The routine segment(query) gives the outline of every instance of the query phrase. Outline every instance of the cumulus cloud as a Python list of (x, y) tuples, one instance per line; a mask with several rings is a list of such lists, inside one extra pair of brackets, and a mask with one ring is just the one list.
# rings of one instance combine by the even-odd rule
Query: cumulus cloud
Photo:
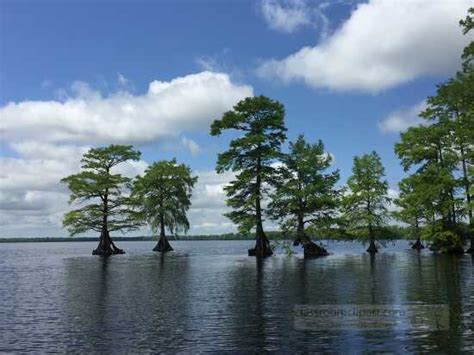
[(462, 35), (458, 23), (459, 19), (465, 16), (472, 0), (444, 1), (416, 0), (404, 1), (381, 0), (372, 0), (365, 4), (359, 4), (350, 17), (341, 27), (325, 40), (315, 46), (307, 46), (281, 60), (272, 59), (263, 63), (256, 72), (263, 77), (276, 77), (286, 82), (301, 81), (314, 88), (327, 88), (338, 91), (354, 90), (374, 93), (405, 83), (422, 76), (450, 74), (459, 67), (459, 58), (463, 48), (470, 39)]
[[(0, 175), (0, 236), (64, 236), (66, 232), (61, 230), (61, 223), (63, 214), (68, 208), (69, 193), (64, 185), (59, 182), (64, 177), (77, 172), (80, 167), (80, 161), (82, 154), (90, 148), (86, 146), (64, 146), (47, 144), (36, 142), (23, 142), (12, 144), (12, 148), (21, 156), (20, 158), (0, 157), (1, 170)], [(143, 161), (127, 162), (116, 167), (115, 172), (131, 177), (142, 174), (148, 164)]]
[(232, 222), (222, 215), (229, 210), (225, 202), (226, 198), (224, 188), (228, 183), (234, 179), (235, 175), (231, 172), (227, 172), (222, 174), (218, 174), (214, 171), (196, 171), (195, 174), (199, 177), (193, 193), (192, 202), (192, 206), (189, 212), (189, 218), (191, 226), (190, 232), (194, 234), (208, 234), (235, 231), (236, 229)]
[[(92, 146), (119, 143), (129, 144), (138, 143), (144, 144), (159, 139), (181, 139), (181, 144), (193, 154), (199, 154), (200, 148), (197, 143), (181, 134), (198, 129), (208, 129), (210, 122), (232, 107), (237, 101), (252, 94), (252, 87), (234, 84), (226, 73), (201, 72), (167, 81), (153, 81), (144, 95), (134, 95), (125, 91), (106, 96), (81, 81), (74, 82), (68, 91), (64, 91), (62, 100), (11, 102), (0, 108), (0, 140), (13, 151), (13, 156), (0, 156), (0, 236), (63, 236), (67, 233), (61, 229), (62, 214), (68, 209), (68, 192), (65, 186), (59, 183), (60, 179), (79, 170), (81, 156)], [(205, 193), (201, 198), (201, 209), (204, 214), (195, 211), (191, 222), (201, 226), (205, 221), (216, 224), (217, 231), (225, 222), (220, 219), (221, 205), (211, 212), (210, 206), (217, 203), (217, 196), (206, 202), (206, 196), (211, 196)], [(149, 163), (141, 160), (137, 162), (127, 162), (116, 167), (115, 171), (130, 177), (143, 173)], [(211, 190), (215, 184), (204, 175), (204, 186)], [(212, 227), (208, 226), (203, 231), (211, 232)]]
[(92, 90), (86, 83), (78, 82), (73, 84), (74, 97), (67, 98), (64, 102), (58, 101), (26, 101), (8, 104), (0, 109), (0, 135), (8, 141), (23, 139), (39, 140), (49, 142), (78, 142), (82, 143), (139, 142), (151, 141), (160, 137), (177, 135), (184, 131), (206, 126), (243, 97), (252, 96), (252, 87), (232, 83), (228, 75), (220, 73), (202, 72), (166, 81), (154, 81), (150, 83), (148, 91), (143, 95), (133, 95), (123, 91), (104, 98), (99, 92)]
[(423, 123), (423, 119), (419, 117), (419, 113), (426, 109), (426, 103), (423, 99), (423, 101), (411, 107), (405, 108), (391, 113), (383, 120), (378, 123), (379, 130), (383, 133), (398, 133), (404, 131), (410, 127), (419, 125)]

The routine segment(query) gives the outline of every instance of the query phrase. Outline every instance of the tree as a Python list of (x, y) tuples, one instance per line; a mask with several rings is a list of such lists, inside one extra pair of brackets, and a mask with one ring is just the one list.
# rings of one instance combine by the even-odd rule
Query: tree
[(420, 232), (421, 225), (426, 217), (425, 216), (426, 210), (427, 212), (426, 204), (431, 202), (428, 195), (422, 192), (426, 192), (427, 191), (419, 187), (424, 183), (422, 177), (418, 174), (413, 174), (399, 182), (400, 193), (398, 198), (394, 199), (394, 203), (399, 207), (399, 210), (392, 212), (395, 218), (409, 225), (412, 232), (412, 236), (416, 240), (412, 247), (414, 249), (420, 250), (425, 248), (421, 241)]
[(436, 118), (438, 122), (444, 122), (446, 139), (450, 144), (449, 148), (453, 157), (454, 163), (451, 167), (452, 173), (457, 182), (456, 186), (453, 189), (453, 196), (458, 188), (463, 189), (464, 201), (463, 205), (458, 198), (454, 202), (461, 206), (459, 209), (459, 217), (467, 215), (470, 227), (471, 243), (471, 248), (468, 252), (474, 252), (473, 213), (471, 203), (472, 198), (471, 187), (473, 184), (473, 180), (469, 173), (469, 169), (474, 163), (474, 119), (474, 71), (472, 65), (465, 65), (463, 71), (456, 74), (456, 76), (438, 87), (436, 95), (428, 99), (428, 109), (431, 116)]
[(238, 225), (240, 233), (247, 233), (254, 227), (256, 232), (256, 243), (255, 248), (249, 250), (249, 255), (254, 255), (260, 257), (272, 255), (272, 251), (267, 237), (263, 229), (264, 212), (262, 208), (262, 201), (268, 194), (270, 187), (275, 185), (276, 173), (273, 163), (281, 156), (281, 145), (286, 139), (286, 129), (284, 123), (284, 108), (282, 104), (263, 96), (247, 98), (237, 103), (231, 111), (226, 112), (220, 120), (216, 120), (212, 123), (210, 134), (217, 137), (225, 130), (235, 130), (243, 133), (243, 136), (233, 139), (230, 143), (229, 150), (218, 155), (218, 159), (216, 169), (218, 173), (230, 170), (237, 173), (235, 180), (225, 187), (228, 198), (227, 203), (233, 210), (225, 215)]
[(348, 193), (344, 198), (345, 217), (349, 221), (351, 228), (355, 230), (366, 229), (370, 242), (367, 252), (372, 254), (378, 251), (375, 245), (375, 239), (374, 228), (380, 226), (388, 215), (386, 206), (391, 200), (387, 197), (388, 187), (388, 181), (382, 180), (385, 175), (383, 166), (379, 156), (374, 150), (372, 153), (354, 157), (352, 172), (352, 176), (349, 177), (347, 184), (349, 189)]
[(305, 257), (314, 257), (328, 255), (326, 249), (312, 242), (305, 230), (305, 225), (309, 223), (313, 225), (330, 224), (338, 206), (339, 191), (334, 187), (339, 179), (339, 171), (325, 172), (331, 167), (332, 157), (324, 151), (324, 145), (320, 139), (316, 144), (308, 144), (301, 134), (297, 140), (289, 144), (289, 153), (282, 156), (282, 165), (279, 169), (280, 178), (269, 206), (273, 218), (281, 221), (283, 230), (296, 230), (294, 245), (303, 244)]
[[(472, 41), (464, 48), (462, 56), (463, 62), (463, 68), (472, 67), (474, 63), (474, 42)], [(464, 36), (465, 35), (470, 32), (474, 27), (474, 8), (470, 8), (468, 11), (468, 14), (465, 19), (460, 20), (460, 24), (462, 28)]]
[(141, 216), (151, 227), (154, 232), (160, 229), (160, 236), (158, 242), (153, 251), (166, 252), (173, 250), (166, 237), (165, 230), (167, 229), (174, 234), (182, 230), (186, 233), (189, 228), (189, 223), (186, 214), (191, 205), (191, 201), (192, 189), (197, 181), (197, 177), (191, 177), (191, 168), (183, 164), (178, 164), (175, 159), (168, 161), (164, 160), (155, 163), (146, 169), (144, 176), (138, 176), (134, 183), (133, 192), (132, 196), (136, 197)]
[(453, 229), (456, 225), (458, 218), (460, 201), (456, 196), (456, 192), (459, 184), (453, 174), (457, 160), (456, 155), (452, 148), (452, 136), (449, 134), (450, 126), (449, 120), (442, 118), (438, 119), (432, 108), (429, 107), (419, 115), (432, 122), (430, 125), (414, 127), (410, 127), (407, 131), (401, 133), (401, 141), (395, 145), (395, 151), (401, 161), (402, 166), (406, 172), (415, 169), (414, 172), (430, 178), (425, 178), (426, 184), (418, 184), (419, 193), (436, 192), (436, 195), (432, 194), (432, 225), (439, 219), (444, 229)]
[(93, 148), (86, 152), (81, 161), (81, 171), (62, 179), (61, 182), (66, 184), (71, 192), (70, 203), (77, 202), (80, 207), (65, 214), (63, 224), (73, 236), (91, 230), (100, 232), (100, 239), (98, 247), (93, 251), (93, 255), (101, 255), (108, 256), (112, 254), (124, 254), (123, 250), (117, 248), (110, 237), (110, 232), (132, 230), (138, 228), (140, 224), (135, 211), (132, 199), (123, 192), (131, 187), (131, 179), (118, 173), (113, 173), (113, 168), (120, 164), (130, 160), (135, 161), (139, 160), (141, 154), (128, 145), (111, 145), (107, 147)]

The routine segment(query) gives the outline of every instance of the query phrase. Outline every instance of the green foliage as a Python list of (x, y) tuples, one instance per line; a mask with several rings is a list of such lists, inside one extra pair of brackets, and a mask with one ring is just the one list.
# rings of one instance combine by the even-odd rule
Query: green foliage
[(240, 232), (245, 233), (256, 227), (261, 226), (262, 220), (261, 201), (268, 193), (270, 187), (276, 183), (275, 179), (276, 175), (273, 163), (281, 157), (280, 146), (286, 139), (286, 129), (284, 125), (284, 108), (282, 104), (263, 96), (244, 99), (235, 105), (232, 111), (226, 112), (220, 120), (215, 120), (211, 126), (211, 135), (217, 136), (226, 130), (236, 130), (244, 134), (232, 140), (227, 151), (219, 154), (216, 168), (217, 172), (232, 171), (237, 173), (235, 180), (225, 187), (228, 198), (227, 203), (233, 210), (225, 215), (239, 226)]
[(321, 140), (314, 144), (307, 143), (301, 134), (297, 140), (289, 144), (289, 153), (282, 156), (282, 165), (278, 170), (278, 183), (275, 191), (272, 196), (272, 201), (269, 206), (270, 213), (274, 219), (280, 220), (283, 230), (292, 231), (298, 228), (304, 230), (304, 226), (309, 223), (316, 227), (331, 226), (334, 222), (334, 216), (339, 203), (340, 192), (335, 187), (339, 177), (339, 171), (325, 172), (331, 167), (332, 157), (324, 151), (324, 146)]
[[(466, 68), (473, 65), (474, 61), (474, 42), (472, 41), (464, 48), (462, 56), (463, 62), (463, 67)], [(471, 31), (474, 27), (474, 8), (470, 8), (468, 11), (468, 14), (465, 19), (461, 20), (460, 24), (462, 28), (464, 36)]]
[(385, 175), (383, 166), (379, 156), (374, 150), (372, 153), (354, 157), (354, 162), (351, 175), (347, 183), (349, 190), (343, 199), (344, 215), (348, 227), (349, 233), (353, 233), (362, 237), (374, 237), (374, 228), (382, 225), (388, 216), (386, 205), (391, 201), (387, 196), (388, 184), (387, 180), (382, 180)]
[(427, 228), (424, 233), (426, 238), (430, 239), (431, 241), (429, 248), (433, 251), (444, 254), (461, 254), (464, 252), (463, 247), (462, 240), (460, 236), (454, 232), (449, 230), (445, 230), (440, 224), (438, 224), (430, 228)]
[[(426, 122), (423, 126), (413, 127), (401, 134), (401, 142), (395, 145), (395, 150), (405, 170), (413, 172), (412, 179), (418, 181), (413, 187), (412, 196), (418, 196), (410, 202), (417, 202), (418, 206), (422, 206), (424, 218), (427, 223), (434, 224), (440, 221), (446, 229), (454, 230), (466, 215), (472, 221), (472, 194), (473, 176), (469, 172), (474, 162), (474, 94), (474, 72), (472, 64), (472, 41), (465, 51), (463, 70), (445, 83), (439, 86), (436, 95), (427, 98), (427, 109), (419, 114)], [(461, 22), (466, 34), (472, 27), (472, 17), (468, 17)], [(409, 202), (402, 210), (406, 214)], [(469, 14), (474, 13), (471, 8)], [(471, 53), (468, 57), (465, 53)]]
[(181, 230), (185, 232), (189, 229), (189, 223), (186, 214), (191, 205), (191, 201), (192, 189), (197, 181), (197, 177), (192, 177), (190, 167), (183, 164), (178, 164), (175, 159), (168, 161), (164, 160), (155, 163), (146, 169), (144, 176), (139, 176), (135, 179), (132, 196), (137, 199), (138, 208), (144, 221), (150, 224), (151, 228), (156, 232), (160, 227), (163, 232), (166, 227), (173, 234)]
[(123, 193), (131, 187), (131, 179), (112, 171), (114, 167), (129, 160), (137, 161), (140, 157), (140, 152), (133, 150), (133, 146), (119, 145), (111, 145), (107, 147), (93, 148), (85, 153), (81, 162), (81, 171), (62, 179), (61, 182), (66, 184), (71, 192), (70, 203), (77, 203), (80, 207), (64, 214), (63, 224), (73, 236), (91, 230), (102, 232), (104, 228), (109, 231), (117, 231), (132, 230), (138, 228), (139, 224), (132, 199)]
[(292, 246), (292, 242), (291, 242), (287, 240), (279, 240), (277, 241), (273, 241), (271, 246), (272, 250), (275, 250), (277, 248), (281, 248), (284, 253), (285, 254), (290, 257), (294, 255), (295, 253), (293, 250)]
[(426, 206), (430, 201), (426, 199), (427, 195), (420, 193), (418, 187), (420, 183), (420, 176), (415, 174), (408, 177), (399, 182), (399, 188), (400, 190), (399, 197), (393, 201), (400, 209), (391, 213), (397, 219), (409, 225), (412, 231), (412, 237), (416, 239), (419, 235), (419, 229), (424, 217), (425, 217)]

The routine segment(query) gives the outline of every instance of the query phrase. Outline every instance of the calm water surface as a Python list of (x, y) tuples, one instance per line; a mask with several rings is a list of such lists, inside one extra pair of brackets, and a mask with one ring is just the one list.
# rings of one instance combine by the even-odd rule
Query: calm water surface
[[(249, 241), (173, 241), (175, 252), (162, 256), (152, 252), (153, 242), (122, 242), (118, 244), (128, 253), (104, 260), (90, 254), (96, 242), (0, 244), (0, 351), (114, 352), (199, 351), (269, 351), (290, 352), (337, 351), (452, 352), (474, 353), (473, 305), (474, 301), (474, 259), (467, 255), (460, 257), (437, 256), (427, 251), (417, 252), (410, 250), (406, 241), (390, 243), (372, 260), (361, 244), (346, 242), (328, 242), (327, 246), (333, 254), (325, 258), (304, 261), (300, 256), (277, 255), (260, 262), (246, 255), (246, 249), (254, 244)], [(294, 329), (293, 305), (364, 304), (448, 304), (450, 312), (449, 331), (434, 331), (389, 329), (374, 331), (356, 329), (336, 330), (315, 329), (311, 331)]]

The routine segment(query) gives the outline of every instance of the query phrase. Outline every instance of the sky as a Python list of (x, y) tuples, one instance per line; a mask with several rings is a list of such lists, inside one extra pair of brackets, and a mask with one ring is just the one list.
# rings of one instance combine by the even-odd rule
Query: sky
[(112, 144), (132, 144), (143, 153), (140, 161), (119, 166), (117, 171), (132, 177), (142, 173), (152, 161), (174, 158), (189, 165), (198, 177), (189, 214), (192, 234), (212, 234), (235, 231), (235, 227), (222, 213), (226, 211), (223, 188), (233, 177), (232, 173), (216, 174), (214, 169), (218, 153), (226, 149), (232, 134), (209, 137), (209, 125), (243, 98), (254, 95), (264, 95), (284, 103), (289, 141), (303, 133), (308, 141), (322, 139), (328, 152), (334, 156), (333, 169), (340, 169), (342, 185), (350, 175), (353, 157), (376, 150), (382, 158), (392, 198), (398, 193), (397, 182), (405, 176), (392, 149), (402, 130), (421, 122), (417, 115), (425, 106), (425, 98), (436, 93), (436, 87), (459, 70), (462, 48), (474, 38), (462, 35), (458, 22), (474, 4), (474, 0), (372, 0), (365, 2), (342, 0), (327, 1), (293, 0), (219, 0), (136, 1), (88, 0), (52, 1), (0, 0), (0, 237), (63, 237), (68, 235), (61, 222), (64, 212), (73, 207), (68, 204), (68, 190), (58, 180), (79, 170), (81, 155), (91, 147)]

